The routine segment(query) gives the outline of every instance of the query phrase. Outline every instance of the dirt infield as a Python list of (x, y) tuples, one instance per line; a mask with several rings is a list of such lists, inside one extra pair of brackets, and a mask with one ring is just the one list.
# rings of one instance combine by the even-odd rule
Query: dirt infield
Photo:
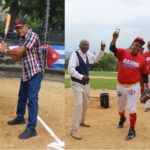
[[(54, 143), (54, 140), (49, 133), (45, 130), (43, 126), (38, 122), (37, 128), (38, 136), (35, 137), (27, 140), (22, 140), (18, 139), (18, 135), (25, 129), (26, 125), (10, 126), (7, 125), (7, 121), (15, 117), (17, 101), (17, 98), (20, 80), (19, 78), (7, 78), (1, 77), (0, 80), (0, 134), (0, 149), (49, 149), (45, 146), (53, 141)], [(46, 123), (56, 134), (60, 139), (64, 140), (65, 136), (65, 129), (64, 125), (65, 119), (64, 117), (65, 113), (64, 88), (64, 84), (59, 82), (55, 82), (46, 80), (43, 80), (41, 89), (39, 97), (39, 115)], [(25, 119), (27, 120), (27, 112), (26, 115)]]
[[(87, 114), (87, 118), (86, 122), (92, 126), (88, 129), (83, 127), (80, 128), (80, 132), (83, 138), (84, 139), (80, 141), (74, 140), (69, 136), (69, 131), (71, 124), (71, 118), (73, 103), (72, 97), (72, 93), (71, 89), (66, 89), (64, 93), (64, 85), (63, 83), (44, 80), (42, 83), (42, 87), (40, 92), (39, 101), (39, 115), (56, 134), (60, 139), (65, 140), (66, 145), (66, 149), (130, 149), (149, 149), (150, 145), (150, 112), (144, 112), (144, 105), (139, 103), (137, 109), (138, 117), (136, 129), (137, 133), (137, 137), (130, 141), (125, 141), (124, 139), (127, 133), (129, 125), (129, 120), (127, 119), (124, 129), (117, 129), (118, 115), (116, 109), (116, 95), (115, 91), (111, 90), (91, 90), (91, 98)], [(38, 121), (37, 129), (39, 135), (35, 137), (28, 140), (19, 140), (18, 135), (25, 129), (26, 125), (12, 126), (8, 126), (7, 121), (15, 117), (16, 108), (18, 91), (20, 79), (18, 78), (8, 78), (0, 77), (0, 98), (1, 102), (0, 107), (0, 149), (49, 149), (45, 146), (55, 140), (51, 136), (43, 127)], [(101, 92), (109, 92), (110, 100), (110, 109), (104, 109), (100, 108), (99, 100), (99, 96)], [(65, 94), (66, 99), (63, 98)], [(25, 118), (27, 119), (27, 113)]]
[[(138, 115), (136, 129), (137, 134), (136, 138), (130, 141), (126, 141), (124, 140), (126, 135), (128, 131), (129, 123), (128, 114), (127, 116), (127, 120), (125, 124), (124, 128), (120, 129), (117, 128), (118, 120), (118, 115), (116, 109), (116, 92), (112, 90), (91, 90), (91, 98), (88, 111), (87, 114), (87, 118), (86, 122), (90, 124), (91, 126), (92, 127), (88, 128), (81, 127), (79, 131), (83, 138), (81, 141), (76, 140), (72, 139), (69, 135), (69, 131), (71, 124), (71, 116), (73, 104), (71, 89), (66, 89), (65, 95), (66, 95), (66, 127), (65, 125), (66, 132), (66, 136), (65, 140), (66, 144), (66, 149), (120, 149), (149, 149), (150, 147), (150, 116), (150, 112), (144, 112), (144, 104), (140, 104), (138, 100), (137, 107), (137, 113)], [(111, 108), (105, 109), (100, 108), (99, 100), (99, 96), (101, 92), (108, 92), (110, 97), (109, 99), (110, 101), (110, 107)]]

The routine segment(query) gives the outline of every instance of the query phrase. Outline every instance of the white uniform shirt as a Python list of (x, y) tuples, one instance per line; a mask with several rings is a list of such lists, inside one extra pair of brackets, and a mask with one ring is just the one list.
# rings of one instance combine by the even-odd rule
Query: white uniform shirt
[[(75, 68), (78, 66), (79, 66), (79, 62), (78, 58), (76, 54), (76, 52), (73, 52), (71, 56), (69, 61), (68, 70), (71, 76), (76, 78), (80, 80), (82, 80), (83, 77), (82, 73), (81, 75), (78, 71), (77, 72)], [(85, 55), (80, 49), (78, 50), (79, 54), (85, 63), (86, 63), (86, 55), (88, 58), (89, 64), (93, 64), (98, 62), (101, 58), (103, 55), (104, 51), (100, 51), (99, 53), (95, 55), (89, 52), (88, 51)]]

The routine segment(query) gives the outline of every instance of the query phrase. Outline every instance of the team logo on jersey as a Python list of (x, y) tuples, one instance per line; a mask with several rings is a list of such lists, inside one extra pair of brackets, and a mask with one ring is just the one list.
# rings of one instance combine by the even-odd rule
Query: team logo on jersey
[(132, 61), (133, 60), (124, 59), (123, 62), (123, 66), (126, 67), (132, 68), (135, 69), (139, 67), (139, 63)]
[(135, 95), (136, 91), (134, 89), (130, 89), (132, 90), (129, 90), (129, 95)]
[(149, 64), (150, 62), (150, 57), (147, 57), (146, 60)]

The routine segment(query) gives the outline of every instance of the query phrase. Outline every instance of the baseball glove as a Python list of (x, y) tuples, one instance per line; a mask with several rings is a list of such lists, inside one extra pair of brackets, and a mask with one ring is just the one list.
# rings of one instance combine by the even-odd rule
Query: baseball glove
[(145, 104), (148, 99), (149, 101), (150, 97), (150, 89), (148, 89), (144, 90), (144, 91), (140, 98), (140, 103), (144, 103)]

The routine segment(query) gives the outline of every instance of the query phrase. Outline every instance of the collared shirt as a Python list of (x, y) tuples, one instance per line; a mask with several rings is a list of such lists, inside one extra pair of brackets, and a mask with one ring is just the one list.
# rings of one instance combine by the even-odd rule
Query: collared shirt
[[(71, 56), (69, 61), (68, 70), (71, 76), (76, 78), (80, 80), (82, 80), (83, 76), (84, 75), (80, 74), (78, 71), (77, 72), (75, 68), (78, 66), (79, 66), (79, 61), (77, 56), (75, 52), (73, 52)], [(101, 58), (103, 55), (104, 51), (100, 51), (99, 53), (95, 55), (89, 52), (88, 51), (85, 55), (80, 49), (78, 51), (80, 56), (81, 56), (84, 62), (86, 63), (86, 55), (88, 58), (89, 64), (93, 64), (98, 62)]]
[(39, 36), (35, 33), (30, 30), (28, 30), (28, 31), (25, 35), (25, 36), (20, 38), (19, 46), (22, 46), (28, 49), (28, 50), (23, 53), (21, 60), (21, 62), (23, 66), (22, 70), (23, 74), (22, 75), (23, 81), (27, 81), (31, 79), (33, 76), (39, 72), (44, 72), (44, 59), (43, 54), (40, 48), (40, 43)]

